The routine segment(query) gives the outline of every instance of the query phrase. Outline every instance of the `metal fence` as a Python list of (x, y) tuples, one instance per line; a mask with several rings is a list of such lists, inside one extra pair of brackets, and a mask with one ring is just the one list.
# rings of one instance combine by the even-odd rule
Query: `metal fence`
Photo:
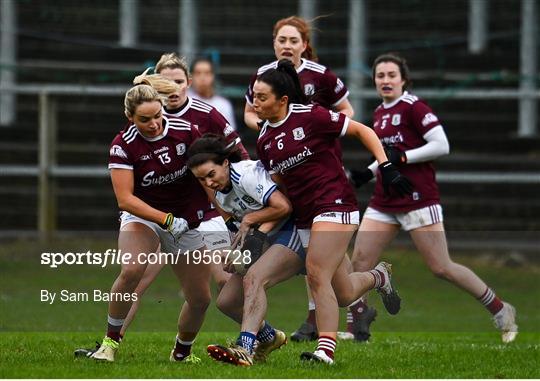
[[(122, 96), (128, 87), (110, 86), (52, 85), (20, 85), (15, 87), (1, 89), (2, 92), (12, 92), (20, 94), (31, 94), (39, 96), (39, 131), (38, 164), (34, 166), (30, 165), (0, 165), (0, 177), (38, 177), (38, 230), (40, 234), (45, 236), (56, 230), (56, 196), (54, 182), (56, 178), (75, 178), (104, 177), (108, 176), (108, 170), (103, 166), (80, 166), (58, 165), (56, 160), (57, 142), (57, 111), (58, 105), (55, 96), (64, 95), (109, 96)], [(497, 172), (438, 172), (437, 181), (451, 183), (504, 183), (527, 184), (540, 184), (540, 172), (523, 172), (519, 173)], [(451, 97), (473, 99), (514, 99), (522, 95), (518, 90), (501, 89), (479, 90), (464, 90), (450, 95)], [(417, 94), (431, 98), (449, 97), (445, 92), (437, 89), (417, 89)], [(359, 96), (366, 98), (377, 98), (376, 94), (370, 90), (361, 89)], [(540, 91), (535, 91), (528, 95), (536, 99), (540, 99)]]

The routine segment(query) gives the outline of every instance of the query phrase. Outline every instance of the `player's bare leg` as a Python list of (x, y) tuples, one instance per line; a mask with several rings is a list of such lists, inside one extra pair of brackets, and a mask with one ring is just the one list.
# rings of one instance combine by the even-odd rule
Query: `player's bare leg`
[(238, 274), (231, 274), (231, 276), (221, 290), (216, 301), (216, 306), (220, 311), (239, 324), (242, 324), (243, 306), (244, 297), (243, 290), (243, 277)]
[[(91, 357), (97, 360), (114, 362), (115, 353), (118, 348), (121, 336), (121, 330), (132, 304), (132, 299), (128, 300), (116, 300), (109, 302), (108, 315), (108, 323), (107, 334), (100, 347)], [(144, 224), (133, 222), (124, 226), (119, 234), (118, 243), (119, 250), (124, 253), (131, 253), (134, 257), (139, 253), (149, 253), (156, 252), (159, 247), (159, 240), (156, 234)], [(121, 271), (111, 288), (111, 293), (132, 294), (142, 278), (147, 264), (137, 262), (135, 257), (134, 260), (122, 265)]]
[(218, 294), (219, 294), (224, 286), (231, 276), (231, 274), (223, 270), (223, 267), (221, 263), (216, 263), (212, 262), (210, 265), (211, 269), (211, 274), (216, 284)]
[(473, 271), (466, 267), (451, 260), (448, 250), (444, 227), (442, 223), (435, 224), (415, 229), (411, 233), (411, 237), (418, 250), (422, 255), (425, 262), (434, 275), (440, 278), (447, 280), (466, 291), (482, 303), (493, 314), (495, 324), (502, 332), (502, 340), (505, 342), (510, 342), (514, 340), (517, 334), (518, 327), (515, 323), (515, 310), (513, 306), (500, 300), (495, 294)]
[(363, 218), (356, 236), (353, 254), (351, 260), (353, 271), (358, 272), (368, 271), (374, 267), (379, 262), (380, 256), (383, 251), (397, 235), (400, 229), (399, 225), (390, 224), (381, 222), (367, 218)]
[(296, 253), (282, 245), (273, 245), (266, 251), (252, 267), (251, 266), (243, 279), (243, 285), (244, 293), (242, 331), (254, 332), (258, 331), (266, 314), (267, 306), (267, 301), (266, 290), (271, 287), (292, 277), (300, 271), (303, 267), (302, 261)]
[(368, 272), (350, 272), (350, 261), (347, 255), (345, 256), (342, 262), (336, 271), (332, 280), (332, 285), (336, 295), (339, 307), (346, 307), (365, 293), (374, 288), (375, 282), (373, 275)]
[(137, 312), (140, 305), (141, 299), (145, 292), (148, 288), (153, 282), (166, 264), (164, 261), (164, 263), (148, 264), (140, 281), (135, 290), (138, 296), (137, 300), (133, 302), (130, 309), (128, 314), (125, 319), (125, 320), (120, 334), (122, 338), (133, 320)]
[[(378, 262), (383, 251), (397, 235), (400, 229), (399, 225), (385, 223), (367, 218), (363, 218), (356, 236), (353, 254), (351, 259), (353, 271), (358, 272), (368, 271), (374, 268)], [(370, 337), (370, 326), (377, 316), (377, 311), (373, 308), (368, 306), (367, 301), (367, 292), (363, 297), (355, 301), (349, 306), (347, 331), (352, 333), (356, 341), (367, 341)]]
[(317, 307), (316, 314), (319, 333), (318, 345), (315, 352), (303, 352), (301, 358), (307, 360), (315, 359), (321, 361), (332, 363), (336, 342), (339, 318), (338, 302), (332, 284), (332, 280), (336, 271), (342, 262), (349, 243), (358, 225), (347, 225), (328, 222), (316, 222), (312, 224), (306, 263), (309, 284)]
[[(250, 361), (264, 362), (272, 351), (286, 344), (287, 339), (285, 333), (274, 328), (264, 321), (267, 307), (266, 289), (290, 278), (299, 272), (303, 266), (303, 262), (296, 253), (282, 245), (272, 245), (248, 271), (243, 278), (234, 273), (221, 292), (219, 302), (219, 308), (229, 316), (236, 316), (238, 307), (243, 308), (241, 323), (241, 332), (235, 345), (231, 347), (226, 347), (219, 345), (210, 345), (207, 350), (210, 356), (217, 360), (245, 366), (251, 365)], [(243, 289), (244, 298), (240, 302), (236, 296), (242, 294), (239, 290), (235, 289), (239, 286)], [(259, 344), (254, 352), (255, 339), (259, 341)], [(242, 281), (238, 286), (238, 280)]]
[[(178, 333), (175, 343), (175, 347), (171, 353), (171, 360), (176, 361), (181, 361), (190, 359), (195, 360), (191, 354), (191, 346), (203, 323), (205, 314), (211, 300), (210, 283), (210, 266), (206, 264), (200, 263), (195, 264), (192, 260), (188, 262), (188, 253), (178, 264), (174, 264), (172, 268), (179, 280), (181, 280), (185, 301), (181, 309), (178, 322)], [(198, 250), (203, 253), (205, 247)]]
[(282, 245), (272, 245), (265, 253), (249, 270), (244, 277), (244, 307), (241, 334), (245, 332), (256, 333), (256, 337), (259, 342), (254, 354), (254, 360), (257, 362), (265, 362), (270, 353), (286, 344), (287, 340), (285, 333), (279, 330), (272, 328), (267, 322), (263, 320), (266, 315), (267, 307), (267, 301), (266, 290), (277, 284), (289, 279), (302, 270), (304, 264), (301, 258), (293, 251)]

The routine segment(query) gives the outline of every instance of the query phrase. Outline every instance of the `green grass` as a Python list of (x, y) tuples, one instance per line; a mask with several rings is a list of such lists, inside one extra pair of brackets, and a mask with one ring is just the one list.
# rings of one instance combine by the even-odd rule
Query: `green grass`
[(535, 378), (539, 377), (538, 364), (538, 335), (527, 333), (520, 336), (518, 342), (508, 345), (501, 345), (494, 335), (485, 333), (376, 333), (370, 345), (340, 341), (337, 354), (338, 362), (333, 366), (303, 363), (298, 359), (301, 351), (312, 350), (312, 344), (299, 344), (291, 343), (272, 354), (267, 363), (257, 365), (248, 369), (215, 362), (205, 354), (204, 349), (207, 344), (221, 342), (234, 335), (202, 333), (195, 347), (195, 352), (204, 361), (200, 365), (169, 363), (168, 357), (174, 333), (145, 333), (137, 332), (129, 335), (129, 339), (123, 343), (114, 364), (97, 363), (88, 359), (73, 359), (72, 352), (76, 343), (90, 343), (97, 335), (84, 333), (2, 333), (2, 361), (0, 378), (31, 378), (35, 377), (62, 378), (267, 378)]
[[(491, 322), (489, 314), (471, 297), (448, 283), (434, 278), (425, 267), (417, 253), (402, 251), (390, 253), (386, 258), (394, 264), (395, 279), (403, 299), (402, 311), (396, 317), (386, 314), (375, 294), (370, 299), (379, 312), (370, 344), (339, 341), (335, 367), (301, 363), (299, 353), (315, 348), (312, 343), (303, 344), (291, 343), (272, 354), (268, 363), (245, 369), (215, 362), (205, 355), (205, 346), (211, 343), (223, 343), (236, 336), (238, 327), (210, 305), (203, 329), (194, 346), (194, 351), (204, 362), (199, 365), (169, 363), (168, 356), (174, 339), (177, 316), (182, 300), (178, 295), (178, 284), (169, 269), (165, 269), (143, 298), (140, 312), (121, 347), (114, 364), (95, 363), (86, 359), (74, 359), (72, 353), (76, 347), (89, 347), (104, 334), (107, 303), (90, 302), (45, 304), (39, 301), (40, 289), (86, 291), (96, 288), (108, 290), (118, 271), (118, 267), (74, 266), (55, 269), (49, 269), (39, 264), (39, 253), (48, 249), (31, 242), (0, 245), (0, 377), (5, 378), (534, 378), (540, 377), (540, 269), (534, 265), (518, 268), (501, 267), (474, 256), (453, 258), (473, 268), (504, 299), (511, 301), (517, 310), (520, 333), (515, 343), (503, 345)], [(272, 324), (290, 333), (304, 319), (306, 302), (303, 277), (297, 277), (269, 291), (268, 319)], [(54, 242), (54, 251), (103, 250), (115, 243), (84, 241)]]

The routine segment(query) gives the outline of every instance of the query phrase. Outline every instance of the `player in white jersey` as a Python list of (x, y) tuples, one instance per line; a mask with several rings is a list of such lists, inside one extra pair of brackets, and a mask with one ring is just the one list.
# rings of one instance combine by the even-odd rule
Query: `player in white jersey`
[[(263, 362), (271, 352), (285, 344), (287, 339), (284, 333), (271, 327), (264, 319), (266, 312), (266, 289), (288, 279), (302, 271), (304, 267), (305, 255), (295, 225), (288, 218), (292, 208), (287, 198), (279, 190), (266, 171), (258, 161), (238, 161), (239, 157), (226, 148), (225, 138), (210, 134), (206, 134), (194, 143), (188, 153), (188, 165), (195, 176), (203, 185), (215, 193), (214, 201), (225, 213), (232, 230), (238, 229), (237, 240), (242, 253), (251, 250), (247, 260), (234, 251), (225, 265), (228, 270), (235, 272), (227, 282), (220, 293), (217, 303), (219, 309), (234, 320), (241, 324), (241, 332), (234, 346), (209, 345), (208, 352), (214, 359), (243, 366), (250, 366), (254, 361)], [(263, 245), (267, 239), (270, 246), (263, 254)]]

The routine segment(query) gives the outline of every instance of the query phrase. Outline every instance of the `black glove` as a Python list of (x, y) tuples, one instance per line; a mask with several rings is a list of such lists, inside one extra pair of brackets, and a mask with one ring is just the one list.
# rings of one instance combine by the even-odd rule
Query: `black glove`
[(384, 191), (385, 196), (389, 196), (390, 192), (390, 187), (396, 191), (400, 197), (404, 197), (405, 195), (412, 194), (413, 186), (408, 178), (400, 174), (396, 167), (389, 160), (379, 165), (379, 169), (381, 173), (382, 179), (382, 183)]
[(358, 188), (369, 182), (374, 176), (373, 172), (368, 168), (367, 168), (363, 170), (357, 170), (353, 169), (349, 170), (346, 171), (348, 176), (347, 176), (354, 187)]
[(248, 268), (256, 262), (260, 257), (263, 253), (263, 249), (267, 236), (268, 235), (256, 229), (255, 228), (252, 232), (247, 235), (244, 241), (244, 244), (241, 249), (242, 252), (246, 250), (250, 252), (251, 262), (245, 267)]
[(266, 120), (259, 120), (261, 121), (257, 122), (258, 130), (260, 131), (263, 127), (266, 122)]
[(233, 217), (229, 217), (225, 222), (226, 225), (228, 230), (233, 233), (237, 233), (239, 230), (237, 226)]
[(407, 157), (404, 151), (403, 151), (395, 146), (389, 145), (384, 145), (384, 149), (389, 161), (393, 164), (397, 166), (399, 166), (403, 165), (407, 163)]

